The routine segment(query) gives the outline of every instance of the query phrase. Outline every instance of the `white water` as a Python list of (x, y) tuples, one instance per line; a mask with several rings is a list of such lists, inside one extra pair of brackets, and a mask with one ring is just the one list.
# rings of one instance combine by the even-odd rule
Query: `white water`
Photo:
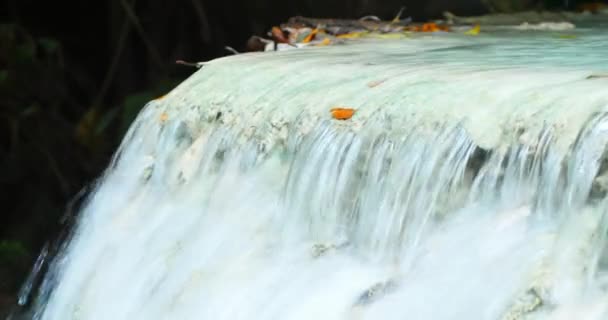
[[(607, 199), (598, 191), (590, 198), (592, 186), (599, 183), (608, 135), (608, 79), (585, 79), (590, 73), (605, 71), (608, 33), (580, 31), (575, 41), (565, 41), (547, 33), (494, 35), (475, 38), (428, 36), (415, 39), (237, 57), (213, 61), (163, 99), (151, 102), (137, 118), (112, 163), (84, 208), (70, 245), (54, 262), (34, 306), (34, 319), (434, 319), (608, 319)], [(352, 121), (332, 121), (328, 110), (336, 105), (358, 108)]]

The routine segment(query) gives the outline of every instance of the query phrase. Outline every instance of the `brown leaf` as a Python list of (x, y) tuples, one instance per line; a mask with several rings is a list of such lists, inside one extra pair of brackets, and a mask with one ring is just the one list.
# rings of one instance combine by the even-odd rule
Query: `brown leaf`
[(369, 88), (373, 88), (380, 85), (386, 81), (388, 79), (382, 79), (380, 80), (372, 81), (367, 84), (367, 85)]
[(285, 35), (282, 30), (278, 27), (274, 26), (271, 30), (271, 35), (273, 40), (278, 43), (289, 43), (289, 41), (285, 36)]

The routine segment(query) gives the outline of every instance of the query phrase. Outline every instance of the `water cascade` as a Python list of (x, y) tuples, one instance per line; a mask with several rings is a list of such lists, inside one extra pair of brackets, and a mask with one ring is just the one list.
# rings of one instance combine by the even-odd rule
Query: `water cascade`
[[(81, 210), (77, 226), (49, 268), (31, 303), (30, 318), (49, 320), (84, 319), (307, 319), (569, 319), (608, 320), (608, 161), (608, 78), (601, 75), (608, 70), (608, 30), (578, 27), (569, 38), (553, 32), (498, 30), (474, 37), (459, 34), (415, 36), (398, 40), (362, 40), (346, 45), (234, 56), (211, 61), (166, 96), (148, 103), (133, 124), (110, 165)], [(350, 120), (333, 120), (329, 110), (337, 105), (357, 109)]]

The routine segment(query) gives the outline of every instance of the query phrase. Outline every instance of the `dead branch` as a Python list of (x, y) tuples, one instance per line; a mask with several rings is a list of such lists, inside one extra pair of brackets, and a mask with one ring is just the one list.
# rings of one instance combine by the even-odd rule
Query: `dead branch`
[(164, 64), (160, 54), (156, 48), (147, 36), (138, 18), (132, 8), (131, 5), (126, 2), (126, 0), (119, 0), (128, 18), (137, 32), (139, 36), (144, 43), (150, 55), (159, 68), (161, 70), (165, 70), (165, 64)]

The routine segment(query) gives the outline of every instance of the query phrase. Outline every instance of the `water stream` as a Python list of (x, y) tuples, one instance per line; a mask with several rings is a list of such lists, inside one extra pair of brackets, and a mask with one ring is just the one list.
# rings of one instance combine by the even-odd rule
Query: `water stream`
[[(608, 72), (608, 29), (580, 28), (568, 33), (499, 31), (474, 37), (459, 35), (426, 35), (400, 40), (365, 40), (349, 45), (271, 53), (241, 55), (212, 61), (166, 96), (149, 103), (135, 121), (112, 162), (81, 210), (78, 222), (63, 250), (54, 258), (37, 292), (23, 293), (34, 297), (29, 318), (46, 320), (219, 319), (489, 319), (608, 319), (608, 216), (606, 147), (608, 143), (608, 78), (592, 76)], [(333, 120), (329, 111), (335, 105), (358, 109), (352, 120)]]

